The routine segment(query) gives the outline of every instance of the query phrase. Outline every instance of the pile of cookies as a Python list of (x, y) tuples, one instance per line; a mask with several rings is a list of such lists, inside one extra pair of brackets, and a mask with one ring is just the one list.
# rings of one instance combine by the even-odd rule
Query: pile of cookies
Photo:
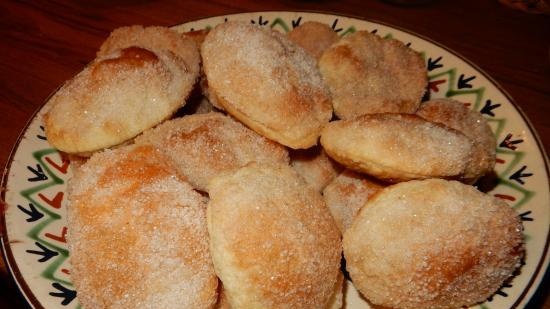
[(134, 26), (116, 29), (102, 45), (95, 59), (47, 102), (44, 120), (48, 142), (72, 158), (73, 176), (68, 185), (68, 239), (72, 268), (71, 274), (81, 304), (86, 308), (342, 308), (344, 279), (341, 267), (342, 257), (354, 285), (371, 304), (392, 308), (458, 308), (484, 301), (512, 275), (523, 257), (522, 226), (517, 214), (508, 205), (470, 186), (495, 168), (495, 139), (485, 119), (459, 102), (447, 99), (423, 101), (428, 76), (422, 57), (403, 43), (360, 30), (341, 39), (328, 25), (308, 21), (287, 34), (241, 22), (225, 22), (216, 28), (180, 34), (167, 28)]

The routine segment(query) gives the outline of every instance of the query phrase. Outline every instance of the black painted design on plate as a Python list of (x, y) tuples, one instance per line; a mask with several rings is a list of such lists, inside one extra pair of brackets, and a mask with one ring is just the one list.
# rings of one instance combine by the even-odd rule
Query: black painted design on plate
[(522, 178), (526, 177), (530, 177), (534, 174), (532, 173), (522, 173), (526, 170), (527, 166), (525, 165), (523, 166), (509, 177), (510, 180), (514, 180), (519, 183), (523, 185), (525, 183)]
[[(263, 20), (263, 16), (261, 15), (260, 15), (257, 21), (258, 25), (259, 25), (263, 26), (268, 24), (269, 20)], [(253, 24), (256, 24), (256, 21), (255, 20), (251, 20), (252, 25)]]
[(532, 212), (533, 211), (527, 211), (520, 214), (520, 219), (523, 221), (534, 221), (534, 218), (528, 217)]
[(512, 285), (508, 283), (504, 283), (498, 291), (496, 291), (494, 295), (490, 296), (487, 300), (487, 301), (491, 302), (493, 299), (495, 295), (499, 295), (504, 297), (508, 297), (508, 294), (501, 290), (504, 288), (511, 288), (512, 286)]
[(465, 78), (465, 75), (463, 74), (462, 73), (459, 77), (458, 83), (457, 88), (458, 86), (458, 89), (468, 88), (472, 88), (472, 85), (469, 83), (477, 77), (475, 76), (476, 75)]
[(32, 166), (27, 166), (27, 169), (33, 173), (35, 177), (31, 177), (27, 179), (30, 182), (43, 181), (48, 179), (48, 176), (46, 176), (40, 164), (36, 164), (36, 168), (30, 167)]
[(59, 253), (50, 249), (38, 242), (35, 242), (35, 245), (39, 247), (42, 251), (32, 250), (26, 250), (26, 252), (42, 256), (42, 257), (37, 261), (41, 263), (47, 261), (53, 257), (54, 257), (60, 254)]
[(437, 57), (435, 60), (430, 57), (428, 60), (427, 67), (428, 71), (431, 71), (435, 69), (443, 67), (443, 64), (438, 63), (442, 60), (442, 56)]
[(34, 222), (40, 219), (45, 215), (41, 213), (41, 212), (37, 210), (35, 206), (31, 203), (29, 203), (29, 209), (22, 207), (24, 206), (18, 205), (17, 204), (18, 209), (19, 209), (26, 214), (30, 216), (25, 220), (28, 222)]
[(302, 16), (299, 16), (296, 20), (292, 20), (291, 23), (293, 28), (295, 28), (299, 26), (301, 22), (302, 18)]
[[(35, 136), (39, 139), (43, 140), (47, 140), (46, 136), (44, 135), (38, 134)], [(45, 130), (44, 126), (41, 125), (40, 128), (42, 132), (45, 132)]]
[(517, 148), (516, 144), (519, 144), (523, 142), (523, 139), (511, 140), (513, 135), (510, 133), (508, 133), (504, 139), (499, 145), (499, 147), (504, 147), (512, 150), (516, 150)]
[(485, 114), (490, 116), (493, 117), (495, 116), (493, 110), (501, 106), (501, 104), (500, 103), (492, 104), (492, 101), (490, 100), (486, 100), (485, 104), (481, 110), (480, 111), (481, 114)]
[(337, 28), (337, 24), (339, 20), (337, 17), (332, 24), (331, 28), (336, 32), (337, 32), (337, 33), (342, 31), (344, 29), (342, 28)]
[(53, 287), (60, 292), (51, 292), (48, 294), (55, 297), (64, 298), (61, 302), (62, 305), (65, 306), (71, 303), (76, 297), (78, 293), (74, 290), (69, 289), (59, 283), (55, 282), (53, 283), (52, 284), (52, 288)]

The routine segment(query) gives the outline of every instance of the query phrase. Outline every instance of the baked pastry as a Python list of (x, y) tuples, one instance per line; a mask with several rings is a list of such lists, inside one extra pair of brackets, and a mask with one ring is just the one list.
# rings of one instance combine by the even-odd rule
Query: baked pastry
[(314, 59), (300, 47), (293, 43), (285, 36), (271, 29), (242, 22), (233, 22), (229, 21), (213, 28), (206, 37), (201, 49), (201, 53), (208, 84), (209, 99), (215, 106), (219, 104), (230, 114), (258, 133), (294, 149), (308, 148), (316, 144), (322, 127), (330, 120), (332, 113), (329, 94), (322, 80)]
[(308, 21), (291, 30), (287, 35), (289, 39), (300, 46), (317, 60), (319, 60), (324, 51), (339, 40), (339, 37), (333, 29), (326, 24), (313, 21)]
[(116, 30), (104, 44), (98, 53), (98, 57), (81, 72), (57, 91), (47, 103), (47, 111), (44, 116), (45, 132), (50, 144), (64, 152), (84, 155), (88, 155), (95, 151), (121, 144), (170, 117), (178, 108), (182, 107), (198, 77), (199, 69), (199, 53), (194, 42), (166, 29), (132, 27)]
[(295, 169), (304, 179), (304, 180), (319, 192), (322, 192), (326, 185), (330, 183), (339, 173), (342, 169), (342, 167), (330, 158), (326, 154), (322, 147), (318, 146), (303, 150), (290, 150), (290, 163), (293, 169)]
[(198, 30), (190, 31), (182, 33), (185, 36), (192, 39), (199, 48), (201, 47), (203, 42), (210, 30), (208, 29), (202, 29)]
[(97, 54), (98, 57), (106, 56), (118, 50), (134, 46), (143, 48), (153, 52), (164, 51), (168, 51), (172, 53), (185, 63), (185, 72), (196, 79), (200, 70), (200, 60), (199, 45), (201, 35), (200, 32), (195, 35), (191, 35), (181, 34), (169, 28), (157, 26), (144, 27), (137, 25), (133, 26), (123, 27), (115, 29), (110, 35), (102, 44)]
[(329, 123), (323, 130), (321, 138), (321, 143), (328, 155), (340, 163), (351, 169), (368, 174), (380, 179), (396, 182), (413, 179), (453, 177), (459, 177), (463, 174), (471, 156), (472, 143), (464, 134), (439, 124), (431, 123), (418, 116), (410, 114), (391, 114), (368, 114), (349, 120), (342, 120)]
[(217, 282), (209, 252), (206, 216), (207, 199), (197, 192), (177, 174), (167, 158), (149, 146), (128, 146), (95, 154), (76, 171), (69, 184), (69, 193), (67, 218), (69, 233), (67, 238), (71, 259), (71, 278), (76, 288), (81, 306), (88, 308), (211, 308), (217, 300)]
[[(333, 293), (329, 300), (328, 304), (323, 308), (330, 309), (341, 309), (343, 305), (344, 293), (344, 277), (342, 273), (339, 273), (337, 281), (333, 291)], [(230, 304), (226, 294), (222, 286), (219, 293), (218, 301), (214, 308), (217, 309), (230, 309), (232, 308)]]
[(393, 308), (413, 309), (422, 308), (460, 308), (484, 301), (501, 287), (519, 265), (523, 255), (522, 228), (518, 214), (504, 202), (457, 181), (449, 181), (437, 179), (399, 183), (386, 188), (372, 198), (360, 211), (350, 228), (345, 232), (343, 243), (347, 269), (355, 285), (371, 303)]
[(323, 197), (336, 223), (342, 234), (350, 227), (356, 215), (371, 197), (383, 188), (383, 184), (375, 180), (348, 169), (339, 174), (336, 178), (325, 187), (323, 191)]
[(220, 286), (218, 300), (215, 306), (214, 305), (214, 309), (231, 309), (231, 306), (227, 298), (227, 296), (223, 288), (223, 285), (220, 284)]
[(319, 67), (325, 81), (332, 95), (332, 101), (335, 114), (341, 119), (350, 119), (364, 114), (383, 113), (414, 113), (419, 105), (427, 85), (427, 71), (424, 61), (419, 54), (395, 39), (384, 39), (367, 31), (358, 31), (343, 38), (326, 50), (319, 61)]
[(266, 164), (274, 164), (279, 163), (288, 164), (289, 160), (288, 153), (285, 147), (261, 136), (230, 117), (216, 112), (190, 115), (168, 121), (136, 138), (136, 144), (142, 144), (153, 145), (158, 151), (163, 153), (172, 159), (179, 173), (185, 176), (188, 181), (196, 188), (205, 191), (208, 183), (211, 179), (221, 173), (237, 169), (251, 162), (256, 162)]
[(344, 282), (345, 278), (341, 272), (338, 275), (337, 282), (334, 288), (333, 293), (326, 307), (328, 309), (340, 309), (343, 307), (344, 301)]
[(320, 194), (310, 187), (288, 165), (264, 166), (252, 163), (236, 171), (216, 177), (209, 184), (208, 224), (211, 251), (216, 272), (223, 284), (228, 300), (233, 308), (325, 308), (331, 304), (340, 270), (341, 246), (339, 232)]
[[(222, 106), (216, 102), (216, 98), (210, 94), (206, 77), (203, 69), (201, 65), (201, 72), (199, 81), (199, 85), (200, 91), (203, 97), (199, 105), (199, 110), (203, 110), (206, 108), (210, 108), (210, 111), (212, 111), (212, 106), (219, 110), (223, 110)], [(182, 33), (187, 37), (192, 39), (200, 49), (206, 37), (210, 30), (208, 29), (202, 29)]]
[(450, 99), (434, 99), (422, 103), (416, 113), (416, 114), (429, 121), (443, 124), (461, 132), (472, 140), (473, 147), (471, 159), (464, 172), (463, 179), (466, 182), (471, 183), (475, 182), (478, 178), (488, 173), (494, 169), (496, 158), (496, 139), (486, 119), (478, 112), (469, 109), (462, 103), (458, 101)]

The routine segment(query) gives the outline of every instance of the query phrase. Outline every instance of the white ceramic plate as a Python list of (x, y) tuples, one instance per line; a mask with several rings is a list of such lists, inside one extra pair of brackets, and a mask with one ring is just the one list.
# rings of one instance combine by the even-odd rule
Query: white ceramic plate
[[(455, 53), (436, 43), (420, 36), (391, 26), (348, 17), (325, 14), (297, 12), (257, 12), (208, 18), (183, 24), (175, 27), (179, 32), (211, 27), (228, 20), (242, 20), (287, 32), (299, 24), (311, 20), (320, 21), (332, 26), (341, 36), (360, 30), (366, 30), (401, 40), (423, 54), (429, 70), (430, 92), (431, 98), (450, 97), (468, 103), (487, 118), (497, 138), (497, 164), (498, 184), (489, 193), (505, 200), (520, 213), (525, 229), (527, 258), (518, 275), (478, 308), (504, 309), (525, 307), (539, 284), (548, 264), (549, 220), (550, 207), (548, 166), (542, 146), (529, 122), (507, 94), (485, 73)], [(2, 181), (3, 198), (7, 205), (2, 218), (2, 243), (5, 260), (22, 293), (32, 307), (41, 308), (79, 308), (78, 302), (70, 277), (69, 254), (65, 240), (67, 230), (65, 220), (65, 197), (66, 181), (70, 177), (67, 164), (45, 139), (41, 120), (44, 109), (40, 109), (33, 117), (14, 148)], [(346, 308), (370, 308), (349, 283), (346, 292)]]

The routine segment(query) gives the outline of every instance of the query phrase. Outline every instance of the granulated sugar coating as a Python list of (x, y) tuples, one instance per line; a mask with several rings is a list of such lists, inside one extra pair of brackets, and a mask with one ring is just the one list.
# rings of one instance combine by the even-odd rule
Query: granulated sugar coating
[[(328, 309), (341, 309), (343, 305), (344, 295), (344, 277), (342, 273), (339, 272), (337, 282), (332, 295), (327, 305), (323, 308)], [(218, 301), (214, 307), (214, 309), (230, 309), (232, 308), (227, 297), (222, 285), (219, 290), (219, 294)]]
[(306, 184), (288, 165), (264, 166), (253, 163), (234, 172), (214, 178), (209, 185), (210, 199), (208, 206), (208, 224), (211, 251), (217, 275), (223, 283), (225, 292), (232, 308), (327, 308), (332, 301), (338, 280), (341, 254), (341, 244), (338, 230), (320, 194)]
[(218, 300), (214, 307), (214, 309), (231, 309), (231, 306), (228, 299), (227, 298), (226, 292), (224, 291), (223, 284), (220, 283), (218, 291)]
[(143, 146), (128, 146), (95, 154), (77, 170), (69, 184), (69, 195), (67, 220), (69, 229), (68, 240), (72, 266), (71, 277), (77, 290), (80, 304), (86, 309), (101, 308), (211, 308), (216, 301), (217, 279), (215, 275), (208, 247), (208, 238), (206, 220), (206, 200), (188, 184), (180, 179), (166, 159), (151, 147)]
[(480, 177), (492, 171), (495, 165), (496, 157), (496, 139), (486, 119), (478, 112), (469, 109), (461, 102), (450, 99), (432, 99), (421, 104), (416, 114), (430, 121), (440, 123), (461, 132), (471, 139), (473, 144), (472, 158), (467, 166), (463, 177), (465, 182), (473, 183)]
[(299, 175), (303, 177), (305, 181), (318, 191), (322, 192), (326, 185), (330, 183), (339, 173), (343, 169), (342, 166), (337, 163), (327, 156), (322, 147), (318, 146), (305, 150), (290, 150), (290, 163), (293, 169), (297, 171)]
[[(343, 275), (340, 269), (342, 248), (341, 233), (345, 233), (347, 265), (357, 288), (373, 303), (389, 308), (454, 308), (479, 302), (495, 291), (517, 266), (523, 253), (520, 222), (513, 209), (461, 183), (439, 180), (412, 181), (385, 188), (387, 183), (432, 178), (458, 179), (470, 183), (493, 168), (495, 161), (495, 140), (484, 118), (452, 100), (428, 101), (417, 111), (428, 80), (423, 58), (401, 42), (361, 31), (340, 38), (329, 25), (308, 21), (285, 35), (270, 28), (243, 22), (228, 21), (212, 29), (181, 33), (162, 27), (129, 26), (114, 30), (98, 51), (96, 59), (52, 96), (44, 108), (45, 133), (50, 144), (71, 157), (72, 180), (68, 184), (68, 242), (72, 265), (71, 276), (83, 308), (312, 308), (335, 309), (343, 306)], [(333, 108), (340, 120), (331, 122)], [(389, 182), (384, 183), (358, 172)]]
[(139, 26), (116, 29), (103, 45), (96, 59), (81, 72), (57, 91), (47, 103), (48, 112), (44, 115), (45, 131), (49, 142), (58, 149), (65, 152), (88, 155), (92, 152), (120, 144), (134, 137), (143, 131), (156, 125), (171, 116), (184, 103), (199, 75), (200, 54), (194, 42), (166, 28), (158, 27), (143, 28)]
[(146, 132), (135, 140), (137, 144), (148, 144), (152, 145), (172, 159), (179, 172), (186, 177), (188, 181), (198, 189), (205, 191), (209, 181), (220, 173), (230, 171), (241, 167), (252, 161), (265, 164), (276, 163), (282, 163), (287, 164), (289, 160), (286, 148), (279, 144), (263, 137), (228, 116), (215, 112), (192, 115), (168, 121), (153, 129)]
[(366, 173), (380, 179), (392, 181), (400, 181), (438, 177), (456, 177), (462, 174), (471, 157), (472, 143), (464, 134), (439, 124), (429, 122), (415, 115), (405, 114), (386, 114), (364, 115), (351, 120), (332, 121), (322, 130), (321, 143), (328, 155), (340, 163), (354, 170)]
[(340, 38), (336, 32), (328, 25), (323, 23), (312, 21), (308, 21), (293, 29), (287, 34), (289, 39), (303, 48), (317, 60), (319, 59), (325, 50), (329, 48), (332, 44), (336, 43)]
[(119, 49), (135, 46), (154, 51), (170, 51), (182, 60), (185, 64), (185, 71), (192, 76), (198, 76), (200, 69), (200, 56), (198, 48), (199, 44), (192, 38), (188, 36), (179, 34), (175, 31), (165, 27), (156, 26), (146, 27), (135, 25), (134, 26), (122, 27), (114, 30), (102, 45), (97, 53), (98, 57), (106, 56)]
[(285, 36), (266, 27), (262, 27), (240, 22), (226, 22), (215, 27), (207, 36), (202, 46), (201, 51), (211, 99), (220, 105), (232, 115), (260, 134), (292, 148), (308, 148), (316, 144), (321, 128), (331, 119), (332, 111), (329, 95), (322, 81), (314, 59), (301, 48), (292, 42)]
[(58, 149), (70, 153), (88, 153), (122, 143), (166, 119), (185, 103), (185, 99), (196, 77), (185, 73), (185, 64), (171, 53), (163, 51), (156, 53), (137, 47), (130, 47), (96, 59), (85, 69), (62, 87), (48, 102), (51, 107), (44, 117), (46, 135), (50, 143)]
[(343, 308), (344, 300), (344, 283), (345, 279), (343, 273), (339, 271), (338, 275), (337, 282), (332, 295), (329, 300), (330, 301), (326, 304), (328, 305), (323, 308), (332, 309), (341, 309)]
[(478, 191), (473, 187), (454, 181), (432, 179), (400, 183), (386, 188), (372, 198), (361, 210), (351, 226), (344, 235), (344, 251), (347, 267), (355, 286), (373, 303), (392, 308), (412, 309), (425, 308), (458, 308), (482, 302), (496, 291), (520, 264), (523, 253), (521, 222), (516, 212), (504, 202)]
[(343, 172), (335, 178), (332, 182), (327, 185), (323, 191), (323, 196), (326, 203), (342, 234), (350, 227), (356, 215), (359, 211), (366, 203), (368, 199), (383, 188), (382, 184), (373, 179), (365, 177), (365, 176), (348, 169)]
[(319, 62), (320, 71), (331, 92), (335, 114), (341, 119), (350, 119), (365, 114), (390, 112), (395, 113), (414, 113), (420, 103), (427, 84), (427, 71), (424, 61), (420, 55), (408, 47), (403, 42), (393, 39), (384, 39), (367, 31), (358, 31), (343, 38), (324, 52)]

